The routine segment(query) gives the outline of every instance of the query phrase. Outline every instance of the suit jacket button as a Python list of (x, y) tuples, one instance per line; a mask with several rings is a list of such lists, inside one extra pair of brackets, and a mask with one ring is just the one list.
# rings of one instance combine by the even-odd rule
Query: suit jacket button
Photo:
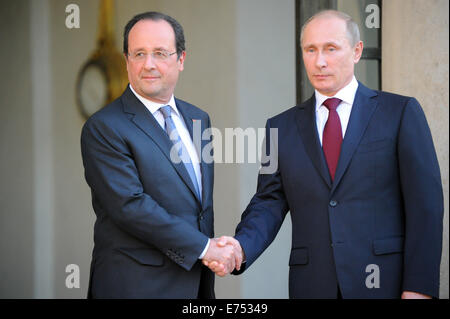
[(331, 200), (329, 204), (331, 207), (336, 207), (338, 203), (336, 202), (338, 201), (332, 200)]

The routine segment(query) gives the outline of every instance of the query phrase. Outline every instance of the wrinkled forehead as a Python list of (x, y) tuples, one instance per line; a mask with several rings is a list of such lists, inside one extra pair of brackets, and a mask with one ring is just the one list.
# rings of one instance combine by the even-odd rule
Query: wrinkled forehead
[(326, 15), (317, 17), (312, 20), (305, 26), (303, 36), (302, 43), (302, 47), (313, 46), (317, 46), (333, 42), (343, 44), (350, 43), (350, 36), (348, 32), (346, 23), (343, 19), (330, 15)]
[(136, 23), (130, 31), (128, 41), (129, 50), (131, 51), (144, 48), (149, 49), (163, 49), (170, 50), (175, 47), (175, 34), (171, 25), (167, 21), (163, 20), (156, 20), (145, 19), (147, 20), (142, 20)]

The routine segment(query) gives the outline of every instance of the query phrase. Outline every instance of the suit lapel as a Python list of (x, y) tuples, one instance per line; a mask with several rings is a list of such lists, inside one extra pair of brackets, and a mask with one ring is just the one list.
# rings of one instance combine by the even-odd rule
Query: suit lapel
[(315, 113), (315, 97), (314, 96), (299, 106), (296, 116), (296, 121), (300, 135), (301, 135), (304, 147), (312, 162), (328, 186), (331, 188), (331, 180), (320, 143), (317, 131)]
[(191, 191), (196, 198), (197, 198), (194, 186), (184, 165), (182, 162), (178, 163), (173, 162), (170, 157), (170, 151), (173, 145), (167, 134), (148, 110), (134, 95), (128, 86), (122, 97), (124, 112), (135, 115), (131, 117), (131, 121), (147, 135), (152, 139), (173, 166), (181, 178)]
[(208, 203), (206, 199), (211, 197), (212, 199), (212, 194), (210, 194), (213, 188), (212, 182), (213, 176), (213, 165), (207, 165), (204, 161), (202, 157), (202, 151), (205, 147), (205, 145), (212, 141), (208, 139), (204, 140), (201, 137), (202, 133), (208, 128), (207, 125), (209, 124), (204, 121), (201, 121), (201, 131), (199, 132), (200, 136), (198, 137), (201, 141), (201, 149), (197, 150), (200, 161), (200, 164), (202, 176), (202, 200), (203, 198), (202, 205), (205, 210)]
[(364, 133), (377, 106), (377, 101), (373, 97), (377, 95), (375, 92), (367, 88), (360, 83), (356, 94), (344, 139), (342, 144), (341, 151), (333, 185), (332, 192), (335, 190), (341, 180)]

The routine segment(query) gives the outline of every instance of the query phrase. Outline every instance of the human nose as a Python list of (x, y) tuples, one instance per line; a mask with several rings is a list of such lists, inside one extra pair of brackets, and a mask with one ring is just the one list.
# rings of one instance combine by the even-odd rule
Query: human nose
[(316, 66), (321, 69), (327, 66), (327, 62), (325, 57), (323, 53), (319, 51), (317, 54), (316, 59)]
[(153, 54), (150, 54), (146, 55), (144, 63), (144, 68), (149, 69), (151, 69), (155, 67), (154, 59), (152, 55)]

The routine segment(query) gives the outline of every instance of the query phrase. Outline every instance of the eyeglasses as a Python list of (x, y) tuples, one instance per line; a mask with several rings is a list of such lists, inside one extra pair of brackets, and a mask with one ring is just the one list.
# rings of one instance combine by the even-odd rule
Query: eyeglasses
[(138, 62), (142, 62), (146, 61), (149, 55), (156, 61), (164, 61), (174, 54), (178, 53), (177, 52), (169, 53), (168, 51), (162, 50), (157, 50), (150, 53), (144, 52), (145, 51), (140, 51), (133, 53), (129, 53), (128, 55), (133, 61)]

